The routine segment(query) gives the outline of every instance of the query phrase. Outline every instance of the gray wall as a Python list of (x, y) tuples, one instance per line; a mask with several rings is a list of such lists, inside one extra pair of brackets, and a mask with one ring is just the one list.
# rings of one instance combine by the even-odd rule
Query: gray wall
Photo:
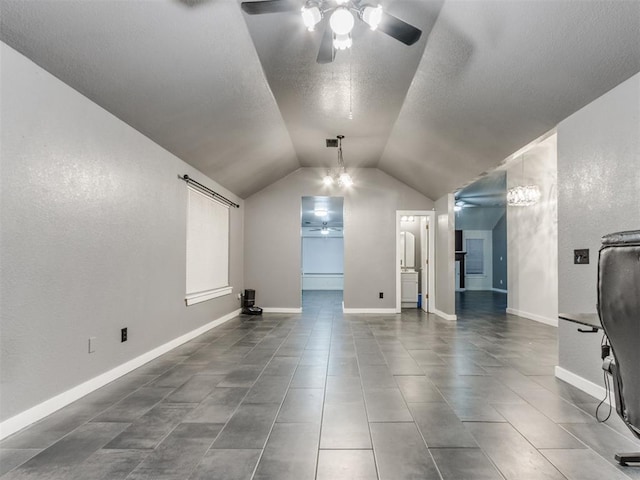
[[(640, 73), (636, 75), (585, 107), (559, 124), (558, 133), (559, 300), (559, 312), (595, 312), (597, 299), (597, 257), (601, 237), (607, 233), (640, 228)], [(599, 385), (603, 384), (599, 355), (600, 335), (578, 334), (574, 325), (561, 321), (559, 327), (559, 340), (560, 366)], [(573, 249), (590, 248), (590, 265), (573, 265)]]
[(437, 200), (435, 204), (436, 221), (436, 232), (435, 236), (436, 250), (435, 273), (435, 308), (446, 315), (455, 315), (455, 242), (454, 227), (455, 223), (454, 218), (454, 197), (451, 193)]
[(536, 204), (525, 207), (507, 207), (507, 228), (508, 282), (507, 313), (513, 314), (552, 325), (558, 326), (558, 241), (557, 190), (557, 136), (552, 134), (531, 146), (513, 162), (507, 163), (507, 188), (524, 184), (533, 184), (539, 186), (541, 197)]
[[(6, 419), (239, 308), (239, 303), (233, 294), (185, 308), (186, 185), (176, 177), (185, 172), (240, 203), (237, 198), (2, 43), (1, 230), (0, 330), (1, 420)], [(243, 289), (243, 208), (231, 210), (231, 283), (236, 291)], [(97, 336), (97, 352), (88, 355), (88, 337)], [(127, 326), (130, 340), (120, 344), (120, 328)]]
[[(356, 184), (348, 190), (324, 186), (321, 182), (325, 169), (302, 168), (246, 199), (245, 207), (245, 279), (247, 287), (256, 289), (256, 303), (262, 307), (273, 308), (301, 308), (300, 226), (301, 196), (344, 196), (344, 303), (346, 308), (395, 308), (396, 210), (410, 209), (419, 210), (431, 209), (434, 202), (377, 169), (358, 169), (350, 170)], [(384, 292), (384, 299), (377, 298), (380, 291)]]
[(493, 288), (503, 290), (507, 290), (507, 239), (506, 210), (503, 215), (499, 220), (493, 229), (492, 233), (493, 263)]

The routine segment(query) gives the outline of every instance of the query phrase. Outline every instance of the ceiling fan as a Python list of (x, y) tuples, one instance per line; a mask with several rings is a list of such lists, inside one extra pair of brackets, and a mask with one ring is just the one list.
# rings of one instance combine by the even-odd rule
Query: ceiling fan
[(329, 227), (326, 222), (322, 222), (322, 226), (319, 228), (311, 229), (308, 231), (320, 231), (320, 233), (324, 235), (328, 235), (330, 231), (340, 232), (343, 230), (340, 228), (333, 227)]
[(243, 1), (240, 6), (244, 12), (250, 15), (285, 12), (300, 11), (304, 24), (309, 31), (314, 31), (316, 26), (325, 18), (329, 18), (328, 25), (324, 24), (324, 30), (316, 62), (323, 64), (333, 62), (336, 50), (343, 50), (351, 47), (352, 43), (351, 33), (357, 18), (366, 24), (373, 30), (379, 30), (406, 45), (412, 45), (418, 41), (422, 33), (420, 29), (384, 11), (380, 5), (375, 6), (365, 3), (361, 0), (307, 0), (303, 7), (299, 9), (299, 4), (290, 0)]

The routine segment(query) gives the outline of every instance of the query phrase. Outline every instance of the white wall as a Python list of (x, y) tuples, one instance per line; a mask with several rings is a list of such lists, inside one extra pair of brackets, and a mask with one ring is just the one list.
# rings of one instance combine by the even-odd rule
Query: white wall
[(436, 253), (435, 270), (435, 304), (434, 311), (445, 319), (456, 320), (455, 309), (455, 239), (454, 230), (455, 226), (454, 213), (454, 197), (451, 193), (437, 200), (435, 204), (436, 223), (435, 248)]
[(344, 243), (342, 237), (335, 237), (324, 236), (320, 237), (302, 237), (302, 268), (303, 274), (312, 274), (316, 273), (325, 274), (342, 274), (344, 269)]
[(541, 199), (537, 204), (526, 207), (507, 207), (508, 306), (507, 312), (552, 325), (557, 325), (558, 301), (558, 271), (557, 267), (558, 255), (557, 184), (557, 135), (552, 135), (524, 153), (524, 177), (521, 160), (514, 162), (507, 170), (507, 189), (520, 184), (537, 184), (541, 191)]
[[(597, 260), (601, 237), (609, 233), (640, 228), (640, 73), (626, 81), (560, 123), (558, 127), (558, 159), (559, 271), (559, 308), (561, 312), (595, 312), (597, 300)], [(602, 386), (602, 373), (599, 353), (600, 335), (579, 334), (571, 323), (560, 321), (559, 332), (559, 365), (564, 371), (593, 384)], [(573, 265), (573, 249), (590, 249), (590, 263), (586, 265)]]
[[(240, 306), (234, 294), (186, 308), (186, 184), (177, 177), (186, 173), (238, 203), (242, 201), (4, 44), (1, 45), (1, 95), (2, 109), (1, 152), (1, 234), (0, 375), (1, 388), (0, 417), (4, 429), (19, 424), (18, 420), (6, 423), (33, 407), (36, 416), (45, 411), (37, 408), (54, 397), (233, 312)], [(243, 208), (231, 210), (231, 235), (230, 280), (235, 292), (243, 290)], [(88, 337), (97, 337), (96, 353), (88, 354)], [(120, 328), (128, 327), (129, 341), (120, 344)]]
[[(301, 309), (300, 201), (302, 196), (344, 196), (344, 308), (395, 311), (396, 209), (427, 210), (432, 208), (434, 202), (377, 169), (350, 169), (355, 183), (349, 190), (343, 190), (336, 186), (328, 187), (322, 184), (323, 169), (302, 168), (245, 200), (245, 278), (247, 287), (256, 289), (256, 303), (260, 306), (278, 310)], [(379, 292), (384, 292), (384, 299), (379, 299)]]
[(302, 237), (302, 290), (343, 290), (344, 286), (344, 242), (342, 236), (318, 235), (320, 236)]

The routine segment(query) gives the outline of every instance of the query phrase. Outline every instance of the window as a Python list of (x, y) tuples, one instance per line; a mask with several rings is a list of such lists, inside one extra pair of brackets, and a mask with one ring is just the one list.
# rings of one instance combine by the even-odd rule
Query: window
[(484, 274), (484, 239), (472, 238), (468, 238), (466, 241), (466, 249), (467, 253), (465, 261), (466, 261), (466, 274)]
[(190, 305), (232, 293), (232, 288), (229, 284), (229, 207), (188, 186), (187, 240), (186, 257), (186, 304)]

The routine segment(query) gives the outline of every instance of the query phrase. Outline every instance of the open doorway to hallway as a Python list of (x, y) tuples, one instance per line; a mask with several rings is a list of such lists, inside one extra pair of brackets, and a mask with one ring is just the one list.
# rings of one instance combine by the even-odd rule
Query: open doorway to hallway
[(320, 305), (333, 304), (342, 305), (344, 284), (344, 234), (343, 197), (315, 196), (303, 196), (301, 202), (301, 271), (302, 301), (303, 311), (316, 308)]
[(505, 313), (507, 306), (507, 226), (506, 203), (506, 171), (495, 171), (457, 192), (455, 208), (455, 270), (456, 312), (461, 313), (473, 311), (477, 313), (485, 311), (493, 313)]

